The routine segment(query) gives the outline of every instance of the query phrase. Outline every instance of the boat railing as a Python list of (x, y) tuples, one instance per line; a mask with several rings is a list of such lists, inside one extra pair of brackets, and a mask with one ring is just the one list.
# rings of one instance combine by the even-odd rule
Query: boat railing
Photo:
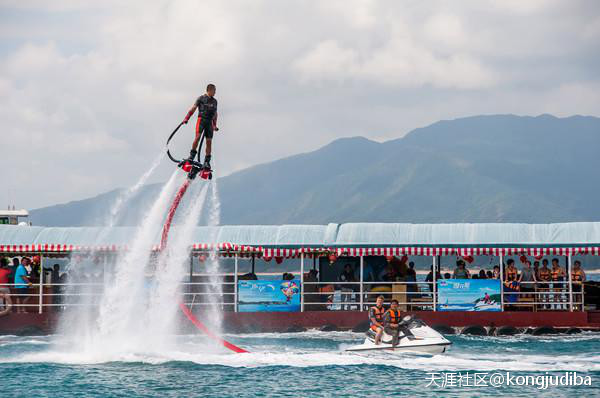
[[(340, 311), (355, 310), (364, 311), (374, 304), (378, 296), (383, 296), (386, 304), (395, 298), (398, 302), (401, 310), (435, 311), (444, 309), (444, 303), (439, 302), (439, 295), (433, 282), (427, 281), (343, 281), (313, 281), (304, 279), (301, 283), (302, 289), (300, 293), (301, 311)], [(73, 306), (98, 306), (103, 295), (105, 283), (96, 282), (51, 283), (42, 280), (23, 289), (18, 288), (24, 284), (0, 284), (0, 312), (7, 306), (15, 307), (19, 313), (23, 308), (28, 312), (36, 311), (42, 314), (46, 308), (54, 311)], [(568, 281), (539, 281), (535, 282), (521, 282), (520, 286), (528, 290), (514, 290), (507, 288), (505, 283), (501, 284), (502, 295), (501, 310), (550, 311), (582, 311), (585, 306), (585, 297), (583, 283)], [(180, 283), (178, 298), (191, 307), (219, 306), (226, 311), (237, 311), (239, 294), (238, 281), (233, 274), (222, 274), (219, 281), (197, 281)], [(141, 286), (139, 291), (146, 291), (146, 287)]]

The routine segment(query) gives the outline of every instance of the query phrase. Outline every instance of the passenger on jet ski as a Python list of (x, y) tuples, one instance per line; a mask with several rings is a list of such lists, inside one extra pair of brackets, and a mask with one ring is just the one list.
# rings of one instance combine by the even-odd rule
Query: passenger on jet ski
[(375, 344), (379, 345), (381, 341), (381, 337), (384, 329), (384, 320), (385, 308), (383, 307), (384, 297), (381, 295), (376, 298), (376, 305), (370, 308), (369, 312), (370, 328), (376, 333), (375, 340)]
[(392, 299), (390, 309), (385, 312), (383, 319), (384, 329), (387, 334), (393, 337), (393, 341), (392, 345), (395, 346), (398, 344), (401, 319), (400, 314), (398, 307), (398, 302), (396, 299)]

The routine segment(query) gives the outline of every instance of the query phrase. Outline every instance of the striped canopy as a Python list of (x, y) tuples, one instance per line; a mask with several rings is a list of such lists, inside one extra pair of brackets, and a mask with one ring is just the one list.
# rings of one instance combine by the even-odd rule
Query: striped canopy
[[(319, 225), (241, 226), (199, 227), (194, 229), (191, 240), (195, 243), (189, 249), (196, 251), (218, 250), (225, 255), (231, 255), (235, 253), (260, 255), (266, 257), (295, 257), (304, 253), (308, 255), (327, 253), (351, 256), (374, 255), (501, 255), (524, 254), (533, 256), (544, 255), (591, 254), (600, 255), (600, 223), (592, 222), (543, 224), (437, 224), (359, 223)], [(79, 251), (109, 251), (126, 250), (136, 232), (135, 227), (116, 227), (112, 228), (90, 227), (54, 228), (1, 225), (0, 230), (0, 252), (18, 253), (65, 253)], [(159, 234), (149, 250), (158, 250)]]

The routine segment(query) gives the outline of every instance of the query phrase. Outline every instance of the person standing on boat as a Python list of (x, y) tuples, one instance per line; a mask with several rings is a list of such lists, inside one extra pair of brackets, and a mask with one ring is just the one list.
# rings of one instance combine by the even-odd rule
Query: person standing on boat
[(398, 345), (401, 316), (400, 318), (400, 311), (398, 308), (398, 300), (392, 299), (389, 310), (384, 314), (384, 331), (389, 335), (393, 336), (392, 346)]
[(380, 344), (380, 343), (384, 328), (384, 320), (385, 308), (383, 307), (384, 297), (381, 295), (376, 298), (376, 305), (370, 308), (369, 312), (370, 328), (376, 333), (375, 340), (376, 345)]
[(583, 299), (582, 294), (583, 288), (583, 284), (586, 280), (586, 275), (584, 271), (581, 266), (581, 262), (577, 259), (574, 263), (572, 273), (571, 271), (572, 289), (574, 293), (574, 304), (575, 302), (574, 310), (580, 310), (580, 304), (583, 304)]
[(457, 266), (453, 273), (453, 279), (469, 279), (470, 277), (470, 272), (466, 269), (466, 265), (464, 261), (459, 259), (456, 263)]
[(219, 131), (217, 124), (217, 109), (218, 105), (217, 101), (214, 97), (216, 93), (216, 86), (213, 84), (207, 84), (206, 93), (198, 98), (188, 112), (183, 122), (185, 125), (198, 108), (198, 117), (196, 125), (196, 132), (188, 160), (194, 160), (197, 154), (197, 149), (200, 139), (203, 133), (206, 140), (204, 169), (210, 169), (210, 165), (212, 146), (212, 140), (214, 131)]
[[(538, 269), (537, 278), (540, 282), (543, 282), (538, 285), (538, 291), (545, 292), (549, 292), (551, 277), (551, 271), (548, 267), (548, 260), (543, 258), (542, 263), (542, 267)], [(542, 293), (539, 298), (542, 302), (547, 303), (550, 301), (550, 295), (547, 293)], [(548, 309), (551, 307), (545, 303), (543, 306), (544, 309)]]
[[(551, 277), (553, 292), (553, 296), (552, 301), (555, 303), (563, 303), (563, 294), (565, 276), (566, 276), (565, 272), (560, 265), (558, 258), (553, 258), (552, 261)], [(562, 304), (556, 304), (552, 307), (557, 310), (564, 309)]]

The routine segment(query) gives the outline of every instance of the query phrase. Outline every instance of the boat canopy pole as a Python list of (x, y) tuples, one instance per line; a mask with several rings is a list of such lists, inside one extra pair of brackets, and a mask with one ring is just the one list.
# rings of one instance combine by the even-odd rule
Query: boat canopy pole
[(500, 271), (501, 291), (501, 310), (504, 311), (504, 255), (501, 254), (499, 257), (500, 261)]

